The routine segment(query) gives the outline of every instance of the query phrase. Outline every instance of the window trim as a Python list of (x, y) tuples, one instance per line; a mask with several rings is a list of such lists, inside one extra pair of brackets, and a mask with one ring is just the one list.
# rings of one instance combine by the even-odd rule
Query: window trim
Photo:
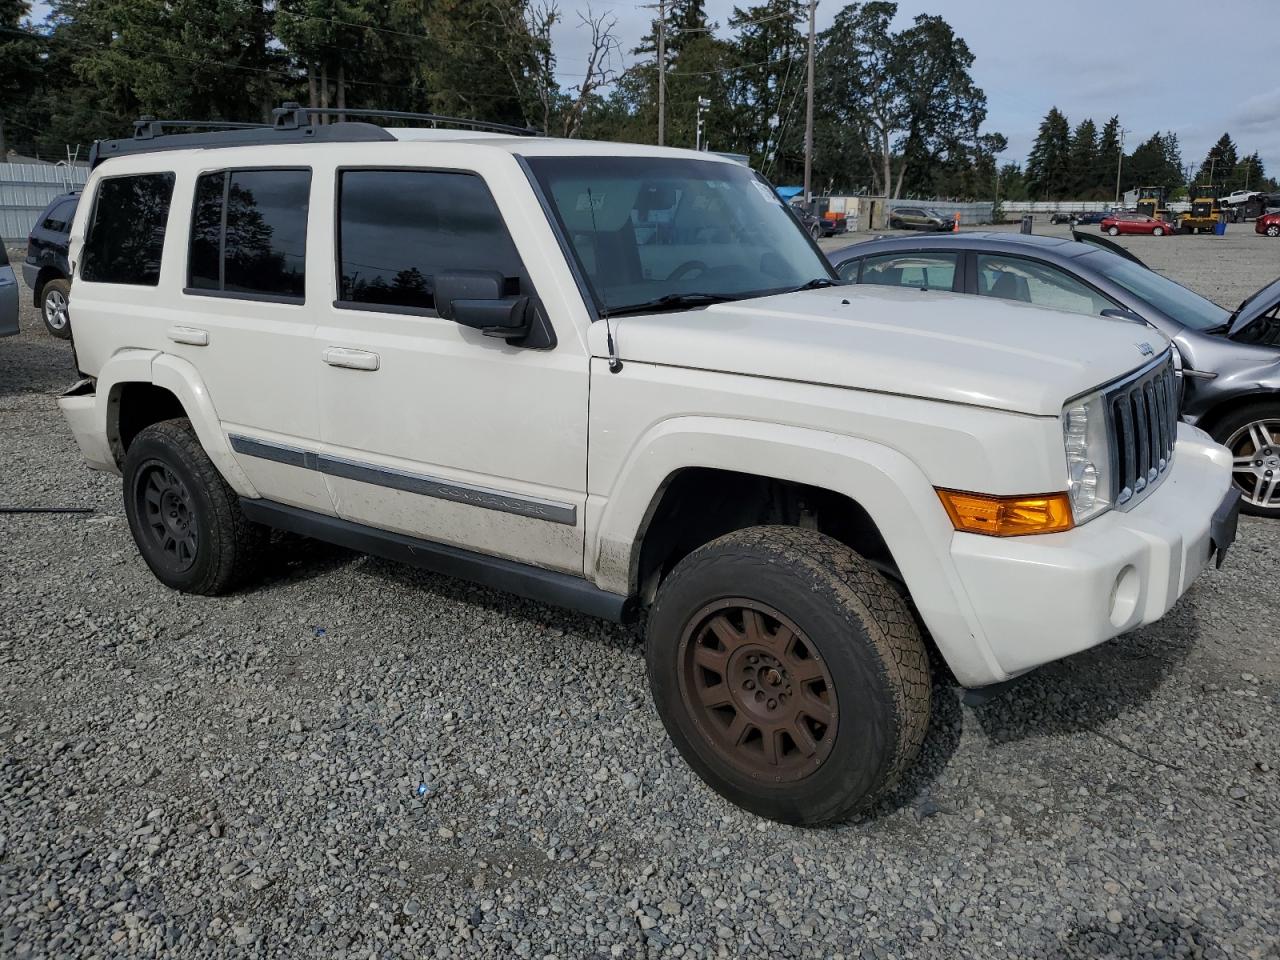
[[(307, 165), (254, 165), (250, 166), (217, 167), (198, 171), (194, 175), (191, 209), (186, 236), (186, 261), (182, 293), (186, 296), (244, 300), (254, 302), (267, 302), (291, 305), (306, 305), (306, 269), (304, 265), (303, 292), (302, 296), (242, 291), (229, 291), (225, 289), (225, 242), (230, 179), (232, 174), (240, 172), (305, 172), (308, 176), (308, 195), (307, 230), (310, 230), (310, 191), (315, 178), (314, 167)], [(200, 178), (220, 173), (223, 177), (223, 185), (218, 256), (219, 289), (215, 290), (191, 287), (191, 236), (195, 223)], [(304, 246), (304, 263), (306, 255)]]
[(355, 164), (334, 167), (333, 222), (333, 276), (335, 283), (332, 307), (336, 309), (432, 318), (455, 324), (441, 317), (435, 307), (428, 308), (394, 304), (383, 304), (360, 301), (346, 301), (341, 298), (342, 268), (341, 194), (343, 173), (352, 172), (386, 172), (435, 173), (476, 177), (491, 200), (519, 261), (523, 279), (528, 283), (531, 299), (538, 300), (536, 288), (504, 215), (483, 174), (473, 169), (398, 164), (390, 165)]
[[(102, 177), (95, 183), (92, 207), (85, 226), (85, 236), (79, 263), (75, 264), (77, 279), (84, 283), (105, 283), (117, 286), (157, 289), (159, 288), (164, 266), (164, 243), (168, 236), (168, 221), (173, 212), (173, 194), (176, 189), (178, 177), (176, 171), (159, 169), (130, 173), (124, 173)], [(167, 176), (171, 178), (168, 208), (165, 215), (165, 229), (161, 244), (159, 267), (154, 284), (144, 283), (127, 283), (116, 281), (92, 280), (86, 279), (83, 275), (86, 259), (86, 254), (92, 234), (92, 229), (96, 221), (103, 185), (110, 181), (144, 176)]]

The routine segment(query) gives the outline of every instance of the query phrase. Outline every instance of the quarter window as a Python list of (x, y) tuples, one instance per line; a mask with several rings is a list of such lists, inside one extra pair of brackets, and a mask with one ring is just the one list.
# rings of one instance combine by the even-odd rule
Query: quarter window
[(462, 270), (498, 272), (505, 278), (505, 295), (528, 293), (523, 266), (496, 204), (482, 179), (474, 174), (430, 171), (380, 170), (352, 170), (340, 172), (338, 253), (341, 303), (380, 305), (416, 312), (434, 311), (434, 278), (437, 273)]
[(187, 288), (198, 291), (219, 291), (231, 295), (244, 294), (302, 302), (305, 291), (305, 248), (311, 174), (309, 170), (287, 169), (221, 171), (200, 176), (197, 180), (192, 221)]
[(158, 286), (165, 231), (175, 178), (173, 172), (106, 178), (99, 183), (93, 215), (86, 235), (80, 274), (82, 280), (93, 282)]
[(1114, 306), (1112, 302), (1083, 283), (1055, 268), (1023, 258), (984, 254), (977, 254), (978, 294), (1003, 299), (1019, 301), (1080, 314), (1094, 315)]
[(56, 205), (50, 212), (41, 225), (43, 229), (58, 233), (67, 232), (76, 207), (76, 200), (64, 200)]
[(941, 290), (953, 290), (958, 259), (958, 254), (941, 252), (937, 253), (924, 252), (905, 254), (892, 254), (866, 258), (863, 262), (860, 282), (864, 284), (909, 287), (918, 289)]

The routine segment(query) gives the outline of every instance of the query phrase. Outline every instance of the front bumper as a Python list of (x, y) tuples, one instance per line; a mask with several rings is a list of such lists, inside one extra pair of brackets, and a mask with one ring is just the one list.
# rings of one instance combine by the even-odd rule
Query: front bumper
[(969, 686), (999, 682), (1051, 661), (1091, 647), (1162, 617), (1198, 577), (1216, 552), (1220, 559), (1234, 540), (1239, 498), (1231, 483), (1229, 453), (1196, 428), (1180, 423), (1174, 465), (1158, 489), (1128, 512), (1114, 510), (1066, 533), (1003, 539), (957, 532), (952, 541), (951, 556), (999, 672), (989, 677), (965, 679)]

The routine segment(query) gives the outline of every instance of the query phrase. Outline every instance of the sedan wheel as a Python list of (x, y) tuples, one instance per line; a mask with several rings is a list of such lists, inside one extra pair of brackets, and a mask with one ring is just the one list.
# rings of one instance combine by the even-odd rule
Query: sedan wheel
[(1117, 236), (1120, 232), (1117, 227), (1113, 226), (1107, 229), (1107, 233), (1113, 237)]
[(1270, 237), (1280, 237), (1280, 225), (1273, 224), (1266, 227), (1266, 235)]
[(1158, 237), (1164, 235), (1164, 231), (1162, 227), (1157, 227), (1152, 230), (1153, 235)]
[(1255, 408), (1247, 412), (1244, 422), (1237, 418), (1222, 425), (1231, 431), (1223, 442), (1231, 451), (1233, 459), (1233, 481), (1242, 494), (1244, 511), (1257, 515), (1280, 517), (1280, 410), (1274, 405), (1267, 405), (1266, 409)]

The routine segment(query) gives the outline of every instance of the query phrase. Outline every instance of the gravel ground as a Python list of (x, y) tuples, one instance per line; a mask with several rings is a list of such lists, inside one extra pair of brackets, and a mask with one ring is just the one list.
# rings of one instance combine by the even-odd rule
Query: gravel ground
[[(622, 628), (298, 539), (278, 541), (267, 581), (230, 599), (189, 598), (162, 589), (137, 556), (124, 521), (117, 480), (87, 472), (51, 398), (73, 378), (69, 346), (48, 337), (28, 309), (21, 336), (0, 342), (0, 501), (9, 505), (92, 506), (92, 516), (0, 515), (0, 956), (501, 957), (1275, 957), (1280, 955), (1280, 653), (1275, 572), (1280, 564), (1280, 527), (1246, 518), (1225, 569), (1209, 572), (1162, 622), (1036, 673), (997, 701), (972, 709), (939, 680), (933, 725), (919, 767), (877, 810), (835, 830), (790, 829), (743, 814), (703, 786), (674, 753), (648, 700), (638, 628)], [(1129, 240), (1152, 264), (1231, 304), (1275, 274), (1280, 245), (1238, 230), (1227, 236)]]

